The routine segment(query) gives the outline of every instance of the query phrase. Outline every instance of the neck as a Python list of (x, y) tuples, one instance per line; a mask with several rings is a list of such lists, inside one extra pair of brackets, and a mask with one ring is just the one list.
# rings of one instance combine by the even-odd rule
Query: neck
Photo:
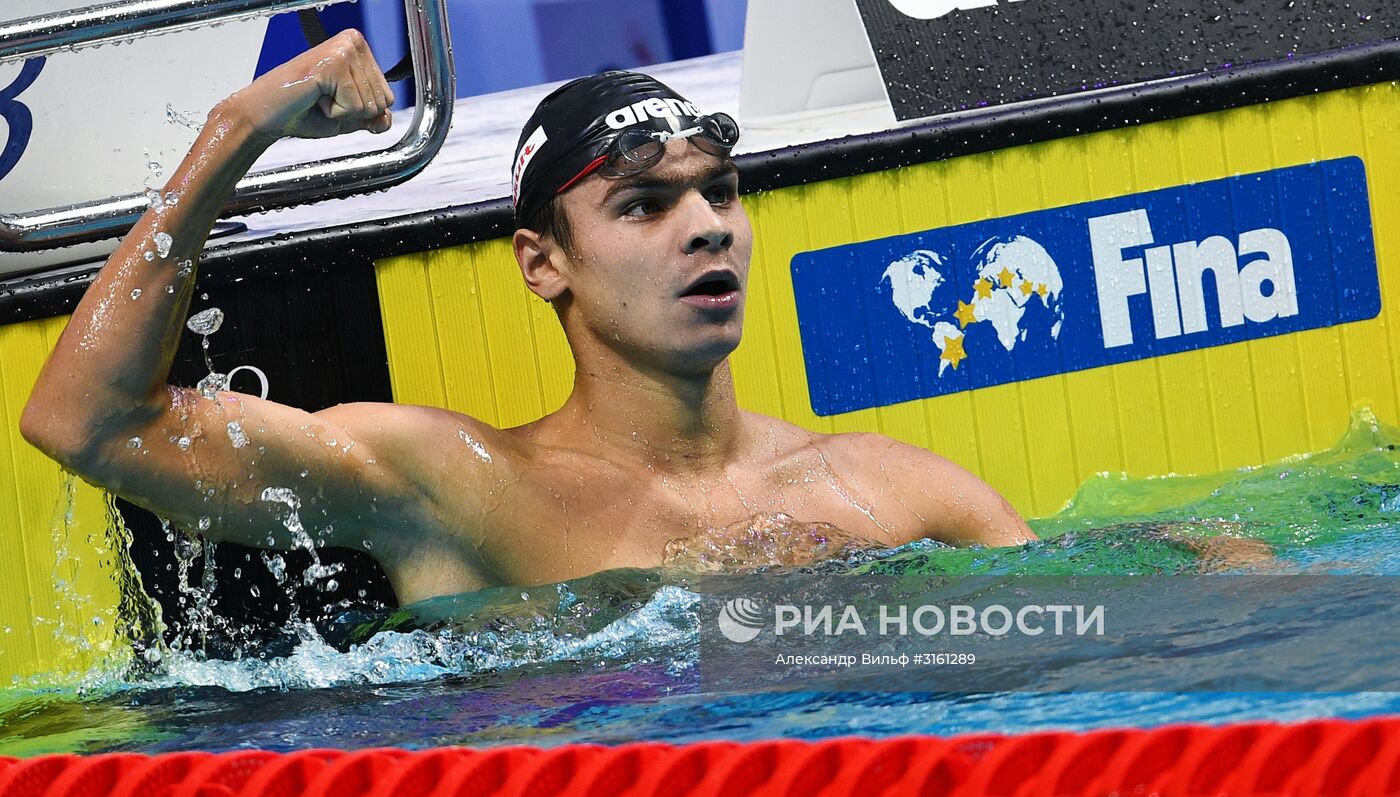
[(613, 358), (579, 358), (573, 391), (565, 406), (551, 417), (582, 437), (581, 442), (601, 449), (600, 453), (623, 461), (632, 460), (663, 472), (696, 474), (720, 469), (734, 457), (742, 440), (741, 415), (736, 402), (728, 360), (722, 361), (714, 368), (697, 374), (678, 374), (640, 369)]

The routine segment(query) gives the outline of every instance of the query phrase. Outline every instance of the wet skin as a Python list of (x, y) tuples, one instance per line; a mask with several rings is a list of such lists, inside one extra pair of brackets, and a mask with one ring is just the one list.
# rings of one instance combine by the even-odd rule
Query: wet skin
[[(799, 555), (811, 540), (773, 515), (828, 523), (871, 545), (897, 545), (926, 536), (956, 544), (1013, 545), (1035, 538), (1022, 519), (995, 491), (965, 470), (927, 451), (874, 434), (821, 435), (737, 407), (727, 358), (740, 341), (753, 238), (732, 167), (683, 140), (669, 142), (665, 159), (642, 175), (619, 181), (591, 175), (562, 197), (576, 239), (571, 249), (524, 229), (514, 236), (515, 255), (528, 288), (557, 309), (577, 363), (574, 390), (563, 408), (526, 426), (502, 430), (450, 410), (390, 404), (346, 404), (314, 414), (234, 392), (207, 397), (165, 384), (193, 287), (194, 271), (178, 264), (197, 255), (221, 204), (258, 154), (279, 137), (387, 130), (390, 96), (359, 37), (346, 34), (283, 66), (220, 105), (166, 189), (181, 194), (178, 206), (148, 214), (115, 252), (86, 295), (37, 382), (20, 427), (27, 439), (80, 475), (212, 539), (279, 548), (295, 544), (285, 525), (287, 506), (261, 498), (267, 487), (289, 487), (300, 498), (299, 519), (323, 545), (365, 546), (384, 567), (404, 603), (493, 585), (546, 583), (620, 566), (659, 566), (668, 541), (696, 535), (728, 535), (749, 525), (784, 538)], [(175, 238), (170, 256), (148, 264), (142, 256), (162, 230)], [(236, 447), (226, 427), (238, 421), (250, 444)]]

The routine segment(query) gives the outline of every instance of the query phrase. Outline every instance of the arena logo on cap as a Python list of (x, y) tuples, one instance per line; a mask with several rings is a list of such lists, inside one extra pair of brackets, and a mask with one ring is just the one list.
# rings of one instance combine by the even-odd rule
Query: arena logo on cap
[(617, 109), (606, 115), (605, 120), (611, 129), (620, 130), (636, 125), (649, 118), (673, 118), (685, 116), (694, 117), (701, 116), (698, 108), (690, 102), (672, 98), (663, 99), (654, 97)]
[(540, 149), (547, 141), (548, 137), (543, 127), (538, 127), (525, 142), (517, 156), (513, 171), (512, 198), (517, 203), (519, 199), (520, 185), (525, 171), (529, 164), (538, 153)]
[[(957, 10), (971, 10), (999, 5), (997, 0), (889, 0), (890, 4), (901, 13), (912, 18), (924, 20), (937, 19)], [(1001, 0), (1003, 3), (1022, 2), (1025, 0)]]

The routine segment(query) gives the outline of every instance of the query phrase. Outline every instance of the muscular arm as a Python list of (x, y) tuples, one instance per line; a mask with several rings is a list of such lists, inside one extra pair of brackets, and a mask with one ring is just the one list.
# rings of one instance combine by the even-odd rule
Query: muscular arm
[(880, 434), (849, 435), (853, 472), (860, 474), (872, 494), (883, 494), (882, 506), (898, 508), (889, 513), (907, 533), (897, 544), (901, 544), (925, 537), (959, 546), (979, 544), (991, 547), (1017, 545), (1038, 539), (1020, 514), (993, 488), (975, 475), (947, 459), (921, 448), (902, 443)]
[[(149, 210), (109, 259), (82, 300), (37, 381), (20, 423), (24, 438), (77, 474), (208, 536), (259, 545), (287, 545), (293, 536), (283, 525), (294, 493), (306, 527), (330, 525), (341, 537), (363, 533), (413, 505), (410, 487), (390, 463), (380, 461), (373, 449), (381, 419), (365, 408), (315, 414), (228, 392), (208, 396), (166, 384), (195, 282), (195, 262), (217, 215), (237, 183), (267, 146), (283, 136), (323, 137), (356, 130), (388, 131), (392, 96), (362, 38), (350, 31), (283, 65), (218, 105), (164, 191), (176, 199)], [(400, 496), (381, 508), (375, 496)]]

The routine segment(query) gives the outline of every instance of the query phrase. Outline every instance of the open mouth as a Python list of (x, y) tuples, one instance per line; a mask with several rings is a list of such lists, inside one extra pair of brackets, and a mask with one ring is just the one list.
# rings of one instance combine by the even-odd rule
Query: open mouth
[(705, 274), (682, 293), (682, 298), (694, 297), (698, 298), (709, 297), (720, 297), (737, 292), (739, 288), (739, 282), (736, 274), (728, 271)]

